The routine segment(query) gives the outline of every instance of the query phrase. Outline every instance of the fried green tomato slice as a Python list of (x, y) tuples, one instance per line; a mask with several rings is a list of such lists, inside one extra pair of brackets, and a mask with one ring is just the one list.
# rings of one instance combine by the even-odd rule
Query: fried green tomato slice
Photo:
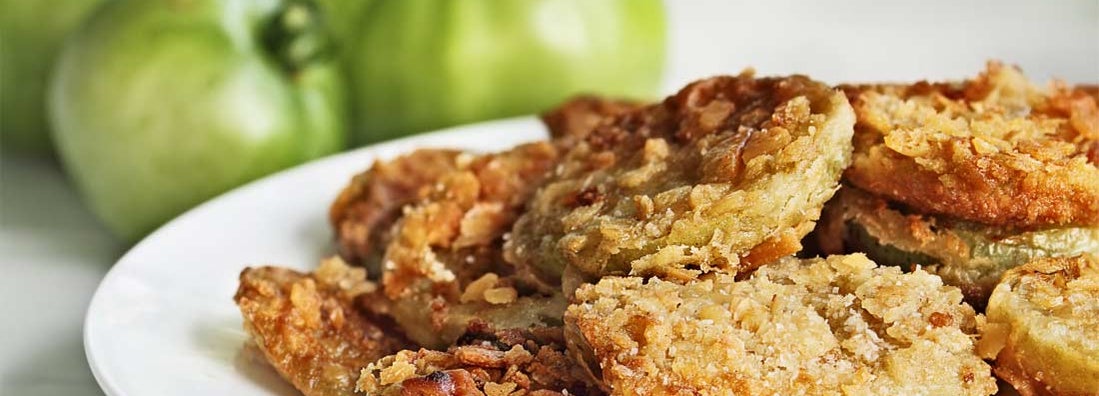
[(502, 253), (505, 236), (535, 190), (559, 158), (558, 148), (547, 141), (522, 145), (502, 153), (460, 156), (456, 169), (439, 177), (424, 199), (405, 208), (403, 215), (397, 222), (383, 260), (381, 283), (384, 293), (390, 301), (388, 311), (412, 340), (427, 348), (445, 348), (465, 332), (469, 321), (479, 318), (500, 329), (558, 325), (566, 302), (558, 289), (546, 287), (504, 260)]
[(347, 266), (338, 257), (324, 261), (314, 273), (304, 274), (289, 269), (273, 267), (248, 268), (241, 273), (239, 288), (234, 298), (242, 313), (245, 330), (266, 359), (280, 375), (307, 396), (331, 396), (352, 394), (359, 377), (361, 368), (374, 361), (409, 346), (401, 334), (385, 326), (385, 320), (378, 320), (358, 308), (360, 300), (371, 295), (376, 286), (367, 280), (365, 270)]
[(566, 352), (562, 329), (552, 328), (515, 329), (503, 331), (472, 331), (445, 351), (422, 349), (417, 351), (405, 350), (378, 360), (363, 369), (356, 389), (368, 395), (386, 396), (407, 395), (469, 395), (512, 396), (591, 395), (600, 394), (597, 388)]
[(1061, 226), (1099, 227), (1099, 112), (1095, 97), (1082, 90), (1055, 83), (1045, 90), (1030, 82), (1018, 69), (992, 62), (984, 73), (969, 81), (950, 84), (919, 83), (908, 86), (869, 86), (848, 88), (857, 116), (854, 162), (845, 175), (846, 181), (861, 189), (908, 206), (921, 213), (946, 216), (988, 225), (1033, 229)]
[(879, 267), (860, 254), (807, 260), (786, 258), (757, 269), (748, 279), (738, 281), (731, 275), (713, 274), (685, 284), (637, 277), (607, 277), (595, 284), (579, 287), (565, 317), (570, 352), (599, 376), (612, 395), (685, 394), (701, 395), (868, 394), (886, 395), (916, 394), (991, 395), (998, 390), (989, 365), (975, 354), (974, 338), (977, 332), (977, 314), (963, 301), (959, 289), (944, 285), (938, 277), (922, 271), (904, 273), (896, 267)]
[(1038, 258), (1072, 256), (1084, 253), (1099, 254), (1099, 227), (1057, 227), (1035, 230), (1021, 230), (1004, 227), (987, 226), (971, 222), (928, 215), (914, 214), (883, 199), (854, 188), (843, 188), (826, 211), (822, 224), (839, 224), (827, 232), (843, 238), (842, 247), (824, 249), (831, 254), (840, 251), (863, 252), (879, 264), (901, 266), (906, 269), (921, 264), (927, 271), (940, 275), (947, 284), (960, 288), (970, 304), (982, 309), (1004, 272)]
[(843, 94), (803, 76), (755, 79), (750, 71), (738, 76), (717, 77), (694, 82), (663, 102), (622, 114), (601, 123), (568, 152), (544, 187), (540, 189), (514, 227), (505, 254), (519, 267), (530, 268), (549, 282), (559, 282), (567, 266), (588, 279), (615, 274), (653, 275), (688, 280), (703, 272), (720, 271), (733, 273), (800, 251), (800, 238), (811, 230), (823, 204), (835, 193), (839, 177), (850, 159), (854, 114)]
[(981, 348), (988, 358), (995, 357), (994, 372), (1017, 389), (1021, 395), (1090, 395), (1099, 390), (1099, 281), (1099, 261), (1093, 256), (1082, 255), (1069, 258), (1045, 258), (1037, 260), (1007, 272), (995, 289), (989, 302), (987, 313), (988, 323), (982, 330)]

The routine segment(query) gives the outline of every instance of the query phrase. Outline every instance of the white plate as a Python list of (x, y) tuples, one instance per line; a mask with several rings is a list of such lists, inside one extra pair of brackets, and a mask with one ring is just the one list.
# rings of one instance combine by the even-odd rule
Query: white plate
[(159, 229), (123, 256), (101, 282), (89, 307), (84, 330), (85, 352), (94, 375), (106, 393), (113, 396), (178, 395), (247, 395), (298, 394), (270, 368), (240, 353), (245, 339), (240, 314), (232, 300), (240, 271), (246, 266), (272, 264), (301, 269), (313, 268), (320, 258), (335, 251), (326, 216), (329, 203), (354, 174), (366, 168), (377, 158), (388, 158), (422, 147), (448, 147), (481, 151), (502, 150), (523, 142), (544, 138), (545, 128), (534, 118), (526, 117), (461, 127), (360, 149), (306, 164), (243, 186), (190, 211)]

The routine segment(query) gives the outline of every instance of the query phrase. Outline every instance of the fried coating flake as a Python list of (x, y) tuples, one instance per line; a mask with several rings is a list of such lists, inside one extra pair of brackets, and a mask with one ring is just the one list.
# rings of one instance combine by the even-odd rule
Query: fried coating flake
[(955, 287), (944, 286), (938, 277), (919, 270), (906, 274), (894, 267), (879, 267), (860, 254), (802, 261), (789, 257), (757, 269), (748, 280), (736, 281), (732, 275), (713, 274), (687, 284), (635, 277), (606, 277), (596, 284), (580, 287), (565, 317), (570, 351), (598, 374), (614, 395), (685, 394), (704, 395), (747, 394), (915, 394), (990, 395), (998, 390), (989, 366), (974, 351), (977, 316)]
[(1049, 258), (1039, 259), (1007, 272), (992, 294), (987, 311), (988, 323), (982, 330), (981, 348), (988, 358), (995, 357), (994, 371), (998, 376), (1014, 386), (1021, 395), (1077, 395), (1094, 394), (1099, 388), (1099, 334), (1099, 261), (1093, 256), (1083, 255), (1069, 258)]
[(1006, 271), (1040, 257), (1065, 257), (1086, 253), (1099, 254), (1099, 227), (1058, 227), (1036, 230), (1017, 230), (1006, 227), (989, 226), (954, 219), (912, 213), (855, 188), (842, 188), (826, 210), (822, 224), (835, 223), (820, 232), (842, 240), (824, 250), (829, 253), (837, 253), (845, 250), (865, 252), (870, 258), (882, 265), (897, 265), (907, 269), (920, 264), (927, 271), (941, 276), (945, 283), (961, 288), (967, 301), (979, 309), (983, 309), (993, 289)]
[(616, 100), (595, 96), (578, 96), (541, 115), (541, 119), (549, 131), (551, 137), (554, 141), (559, 142), (559, 146), (570, 147), (588, 136), (596, 127), (613, 119), (613, 117), (637, 110), (643, 107), (641, 103), (623, 100)]
[(390, 239), (390, 229), (400, 216), (402, 207), (417, 201), (425, 195), (428, 188), (443, 175), (457, 169), (460, 151), (440, 149), (423, 149), (386, 161), (377, 161), (367, 170), (353, 177), (349, 185), (344, 188), (329, 209), (329, 221), (334, 231), (341, 256), (350, 262), (364, 264), (375, 275), (379, 274), (378, 264)]
[(471, 331), (459, 344), (451, 347), (446, 352), (424, 349), (417, 351), (405, 350), (378, 360), (362, 370), (357, 389), (369, 395), (444, 395), (533, 396), (598, 394), (597, 389), (565, 352), (564, 340), (560, 328), (536, 328), (493, 332), (483, 329)]
[(1022, 229), (1055, 226), (1099, 226), (1099, 111), (1094, 97), (1081, 90), (1056, 83), (1044, 90), (1034, 85), (1016, 68), (991, 62), (986, 71), (975, 79), (958, 84), (938, 84), (920, 83), (909, 86), (869, 86), (847, 88), (857, 114), (854, 161), (844, 178), (859, 188), (909, 206), (923, 213), (942, 215), (989, 225), (1018, 227)]
[(546, 141), (519, 146), (506, 152), (470, 157), (453, 170), (441, 176), (423, 200), (407, 207), (394, 228), (393, 239), (387, 248), (383, 264), (382, 287), (391, 302), (390, 312), (412, 340), (425, 347), (445, 348), (464, 332), (470, 320), (480, 318), (501, 329), (558, 324), (566, 303), (558, 290), (542, 285), (504, 260), (501, 253), (505, 235), (549, 170), (557, 163), (558, 148)]
[(366, 280), (364, 269), (349, 267), (336, 257), (324, 261), (314, 274), (304, 274), (283, 268), (270, 267), (248, 268), (241, 273), (239, 288), (234, 298), (244, 318), (244, 327), (266, 359), (283, 377), (307, 396), (347, 395), (353, 392), (362, 367), (378, 359), (408, 346), (401, 334), (386, 329), (358, 310), (355, 300), (370, 293), (376, 286)]
[(531, 268), (549, 282), (558, 282), (567, 265), (591, 279), (610, 274), (656, 275), (685, 280), (707, 271), (733, 272), (768, 262), (800, 250), (799, 239), (811, 230), (824, 202), (834, 194), (840, 174), (849, 162), (854, 115), (844, 95), (802, 76), (756, 79), (748, 72), (736, 77), (717, 77), (693, 83), (663, 102), (622, 114), (600, 124), (568, 153), (545, 186), (535, 195), (526, 213), (517, 221), (505, 254), (520, 267)]

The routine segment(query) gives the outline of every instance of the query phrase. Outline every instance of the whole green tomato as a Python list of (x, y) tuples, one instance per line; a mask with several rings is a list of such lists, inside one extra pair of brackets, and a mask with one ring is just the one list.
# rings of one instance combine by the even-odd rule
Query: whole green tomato
[(52, 151), (46, 119), (45, 102), (47, 81), (55, 59), (67, 33), (75, 28), (100, 0), (31, 1), (25, 0), (0, 0), (0, 146), (7, 152), (42, 154)]
[(578, 93), (593, 93), (619, 97), (646, 99), (657, 95), (663, 71), (665, 48), (665, 15), (661, 0), (373, 0), (366, 8), (355, 35), (346, 38), (349, 76), (352, 80), (355, 140), (360, 144), (460, 123), (525, 114), (544, 110)]
[(266, 174), (340, 149), (345, 145), (346, 112), (342, 78), (326, 51), (326, 33), (311, 2), (288, 0), (117, 0), (106, 3), (69, 41), (61, 55), (50, 93), (50, 111), (58, 150), (67, 169), (94, 210), (115, 233), (128, 240), (134, 240), (192, 206), (233, 187)]

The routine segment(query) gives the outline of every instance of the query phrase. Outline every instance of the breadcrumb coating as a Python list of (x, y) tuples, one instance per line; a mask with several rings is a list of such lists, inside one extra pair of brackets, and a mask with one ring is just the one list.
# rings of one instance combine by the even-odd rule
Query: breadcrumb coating
[[(425, 197), (429, 188), (444, 175), (461, 167), (458, 162), (461, 151), (445, 149), (421, 149), (389, 160), (376, 160), (368, 170), (354, 176), (351, 181), (340, 193), (329, 209), (329, 220), (334, 232), (341, 256), (349, 262), (366, 266), (373, 276), (379, 274), (379, 264), (390, 239), (390, 229), (400, 216), (402, 208)], [(562, 149), (570, 147), (583, 138), (598, 124), (609, 117), (639, 108), (642, 104), (621, 100), (612, 100), (591, 96), (580, 96), (566, 102), (542, 115), (542, 120), (548, 129), (554, 145)]]
[(340, 254), (348, 262), (365, 265), (374, 277), (380, 274), (379, 262), (390, 239), (390, 229), (400, 216), (402, 207), (417, 201), (425, 196), (428, 188), (443, 175), (457, 169), (460, 151), (441, 149), (423, 149), (386, 161), (377, 161), (367, 170), (354, 176), (349, 184), (340, 193), (329, 209), (329, 220), (335, 235)]
[(478, 318), (489, 321), (501, 329), (511, 326), (525, 327), (558, 323), (565, 303), (558, 290), (542, 286), (504, 260), (501, 253), (505, 235), (549, 170), (557, 163), (558, 149), (547, 141), (522, 145), (503, 153), (459, 157), (456, 169), (441, 176), (422, 200), (405, 208), (403, 216), (397, 221), (383, 261), (381, 285), (392, 306), (389, 311), (411, 339), (424, 347), (445, 348), (463, 333), (471, 319)]
[(859, 188), (909, 206), (923, 213), (948, 216), (984, 224), (1029, 229), (1053, 226), (1099, 226), (1099, 109), (1093, 96), (1060, 83), (1041, 89), (1026, 79), (1019, 69), (990, 62), (986, 71), (975, 79), (957, 84), (918, 83), (910, 86), (877, 86), (847, 87), (857, 114), (854, 161), (844, 178)]
[(596, 128), (600, 125), (611, 121), (616, 116), (635, 111), (645, 106), (641, 103), (623, 100), (616, 100), (595, 96), (586, 95), (572, 98), (564, 103), (542, 114), (540, 118), (549, 131), (551, 138), (560, 145), (570, 147), (584, 139)]
[[(965, 83), (858, 86), (840, 92), (805, 77), (755, 78), (752, 72), (697, 81), (662, 102), (650, 105), (580, 96), (541, 116), (553, 139), (486, 156), (432, 148), (378, 163), (352, 180), (329, 209), (341, 255), (364, 270), (330, 258), (311, 274), (270, 267), (245, 269), (235, 298), (253, 342), (279, 373), (307, 396), (459, 394), (485, 395), (934, 394), (987, 395), (997, 392), (993, 371), (1024, 394), (1093, 394), (1099, 387), (1099, 265), (1092, 256), (1039, 260), (1007, 272), (989, 302), (987, 321), (962, 299), (982, 304), (1000, 273), (1034, 257), (1095, 251), (1099, 237), (1099, 90), (1089, 86), (1035, 86), (1016, 69), (991, 62), (985, 74)], [(925, 267), (879, 267), (862, 254), (805, 260), (791, 259), (837, 189), (841, 173), (850, 184), (830, 208), (818, 238), (829, 252), (857, 246), (889, 263), (919, 256)], [(979, 358), (996, 359), (993, 368)]]
[(1013, 385), (1021, 395), (1092, 395), (1099, 391), (1099, 261), (1093, 256), (1083, 255), (1070, 258), (1040, 259), (1007, 272), (992, 294), (987, 310), (988, 324), (982, 328), (983, 336), (980, 347), (988, 358), (995, 357), (994, 372), (1001, 378)]
[(378, 360), (363, 369), (356, 389), (368, 395), (449, 395), (534, 396), (599, 394), (598, 390), (565, 352), (564, 340), (560, 328), (534, 328), (530, 329), (489, 332), (485, 329), (473, 331), (445, 352), (425, 349), (415, 351), (405, 350)]
[(558, 282), (568, 265), (589, 279), (615, 274), (653, 275), (683, 280), (711, 271), (736, 272), (800, 251), (800, 238), (811, 230), (824, 202), (834, 194), (842, 170), (849, 164), (854, 115), (845, 97), (827, 86), (802, 76), (756, 79), (750, 71), (737, 76), (718, 77), (694, 82), (664, 102), (616, 116), (601, 124), (569, 151), (550, 179), (533, 198), (527, 211), (516, 223), (505, 255), (521, 268), (531, 268), (549, 282)]
[(377, 286), (366, 280), (365, 269), (349, 267), (338, 258), (324, 260), (314, 274), (304, 274), (283, 268), (269, 267), (247, 268), (240, 274), (240, 286), (234, 298), (244, 318), (244, 327), (266, 359), (283, 377), (307, 396), (326, 396), (347, 395), (353, 392), (362, 367), (378, 359), (409, 346), (400, 333), (382, 325), (386, 321), (371, 317), (357, 309), (357, 300), (370, 294)]
[(860, 254), (802, 261), (790, 257), (761, 267), (743, 282), (724, 274), (714, 274), (687, 284), (635, 277), (607, 277), (596, 284), (579, 287), (565, 317), (570, 350), (598, 374), (613, 395), (679, 394), (684, 395), (773, 394), (918, 394), (991, 395), (998, 390), (989, 366), (974, 353), (977, 316), (956, 287), (944, 286), (938, 277), (919, 270), (907, 274), (894, 267), (879, 267)]

